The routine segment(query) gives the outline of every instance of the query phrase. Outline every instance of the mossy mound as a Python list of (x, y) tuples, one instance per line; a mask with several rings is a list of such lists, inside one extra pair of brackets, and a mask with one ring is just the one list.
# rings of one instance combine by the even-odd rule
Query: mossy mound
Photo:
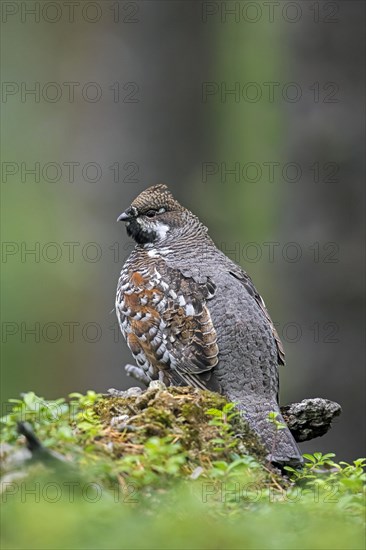
[(263, 486), (287, 487), (290, 482), (270, 466), (265, 458), (265, 451), (257, 437), (251, 430), (232, 404), (218, 394), (189, 387), (166, 387), (159, 383), (153, 383), (145, 392), (135, 387), (123, 392), (112, 390), (106, 396), (90, 391), (85, 395), (72, 393), (69, 400), (46, 401), (32, 393), (25, 394), (21, 400), (13, 400), (13, 411), (2, 419), (4, 445), (2, 449), (2, 474), (11, 479), (19, 474), (26, 476), (43, 466), (64, 470), (70, 466), (78, 471), (80, 475), (92, 476), (96, 482), (111, 489), (132, 480), (144, 494), (157, 487), (167, 488), (172, 484), (198, 479), (217, 481), (241, 473), (250, 482), (255, 481)]
[(165, 387), (157, 383), (144, 392), (137, 388), (132, 388), (121, 395), (103, 397), (95, 405), (94, 410), (104, 429), (98, 444), (108, 445), (114, 457), (119, 458), (127, 454), (139, 454), (150, 437), (170, 438), (173, 444), (179, 443), (186, 454), (187, 462), (194, 466), (209, 467), (214, 460), (229, 460), (234, 452), (243, 455), (249, 455), (264, 461), (265, 451), (258, 439), (241, 417), (231, 411), (225, 398), (217, 394), (188, 387)]
[[(91, 391), (84, 395), (75, 393), (67, 400), (47, 401), (30, 392), (11, 402), (12, 409), (2, 420), (2, 529), (5, 548), (196, 548), (327, 548), (363, 548), (365, 459), (357, 459), (351, 464), (333, 462), (334, 453), (306, 455), (304, 468), (298, 471), (287, 469), (288, 478), (270, 467), (256, 438), (248, 429), (233, 405), (217, 394), (188, 388), (167, 388), (155, 384), (144, 392), (137, 388), (104, 396)], [(13, 529), (21, 523), (23, 529)]]
[[(103, 396), (89, 390), (86, 395), (71, 393), (68, 401), (63, 398), (49, 402), (31, 392), (23, 395), (22, 399), (12, 399), (12, 411), (2, 419), (1, 472), (6, 483), (21, 479), (30, 480), (46, 471), (46, 475), (58, 475), (87, 480), (107, 490), (124, 490), (131, 482), (141, 496), (151, 496), (179, 484), (196, 487), (207, 483), (214, 486), (213, 500), (220, 499), (221, 488), (238, 485), (245, 490), (244, 506), (256, 506), (259, 491), (260, 499), (287, 498), (288, 491), (296, 491), (298, 484), (312, 487), (324, 486), (331, 481), (344, 483), (343, 491), (347, 492), (352, 477), (358, 499), (363, 474), (364, 460), (358, 459), (353, 465), (335, 464), (332, 453), (324, 454), (304, 455), (308, 462), (298, 471), (286, 466), (286, 475), (273, 468), (265, 457), (265, 451), (258, 439), (232, 404), (218, 394), (189, 387), (169, 387), (153, 382), (146, 391), (136, 388), (121, 392), (114, 390)], [(236, 496), (231, 504), (235, 507), (237, 503)]]

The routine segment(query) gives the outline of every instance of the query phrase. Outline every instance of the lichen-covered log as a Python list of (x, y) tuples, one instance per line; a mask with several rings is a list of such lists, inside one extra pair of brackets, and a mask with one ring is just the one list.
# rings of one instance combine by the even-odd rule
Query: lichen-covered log
[[(280, 407), (283, 416), (296, 441), (299, 442), (307, 441), (323, 435), (328, 432), (334, 419), (341, 414), (341, 407), (338, 403), (322, 398), (305, 399), (298, 403), (294, 403)], [(139, 396), (137, 402), (144, 402), (149, 399), (152, 391), (156, 394), (159, 387), (159, 383), (153, 382), (148, 390), (144, 391), (137, 387), (133, 387), (126, 391), (109, 390), (108, 396), (120, 397), (128, 399), (132, 396)], [(186, 388), (182, 391), (187, 395), (202, 391), (193, 388)], [(225, 402), (225, 398), (221, 397), (216, 394), (211, 395), (217, 395), (217, 399), (221, 402)], [(165, 405), (157, 400), (155, 403), (159, 408)], [(175, 391), (170, 386), (169, 391)], [(203, 392), (208, 395), (211, 392)]]
[(289, 428), (297, 442), (307, 441), (323, 435), (329, 430), (334, 419), (341, 414), (341, 407), (338, 403), (322, 398), (313, 398), (304, 400), (299, 403), (293, 403), (287, 406), (281, 407), (281, 412)]

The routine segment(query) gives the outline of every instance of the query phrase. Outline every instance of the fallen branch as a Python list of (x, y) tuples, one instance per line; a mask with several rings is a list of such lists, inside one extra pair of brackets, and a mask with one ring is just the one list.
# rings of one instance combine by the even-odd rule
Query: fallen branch
[[(341, 407), (338, 403), (322, 398), (310, 398), (305, 399), (298, 403), (292, 403), (286, 406), (279, 407), (283, 416), (292, 434), (297, 442), (304, 442), (322, 436), (328, 432), (331, 427), (332, 421), (341, 414)], [(133, 387), (128, 390), (123, 391), (112, 389), (108, 390), (108, 396), (116, 396), (127, 397), (135, 395), (141, 396), (140, 399), (149, 399), (149, 390), (145, 391), (138, 387)], [(162, 383), (154, 381), (150, 383), (150, 388), (158, 388)], [(166, 386), (162, 385), (163, 389)]]
[(312, 398), (310, 399), (305, 399), (298, 403), (294, 403), (281, 407), (281, 412), (289, 428), (297, 442), (301, 442), (313, 439), (321, 436), (328, 432), (334, 419), (341, 414), (341, 407), (338, 403), (322, 398)]

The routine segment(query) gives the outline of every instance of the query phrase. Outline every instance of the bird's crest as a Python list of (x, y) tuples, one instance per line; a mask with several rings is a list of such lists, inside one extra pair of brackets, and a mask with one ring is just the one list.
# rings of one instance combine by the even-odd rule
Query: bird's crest
[(163, 207), (167, 211), (185, 210), (174, 198), (165, 184), (159, 184), (150, 187), (140, 193), (134, 200), (131, 205), (131, 206), (136, 208), (139, 212), (143, 212), (152, 209), (158, 210)]

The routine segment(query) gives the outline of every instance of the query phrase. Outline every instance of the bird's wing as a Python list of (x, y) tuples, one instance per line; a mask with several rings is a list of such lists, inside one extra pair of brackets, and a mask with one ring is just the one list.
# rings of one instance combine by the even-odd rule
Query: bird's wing
[(155, 369), (164, 371), (176, 383), (183, 383), (205, 388), (210, 377), (209, 371), (218, 363), (218, 349), (216, 332), (206, 303), (215, 293), (215, 284), (208, 278), (204, 281), (198, 282), (192, 278), (184, 276), (181, 271), (168, 267), (164, 261), (157, 261), (152, 268), (142, 267), (139, 271), (130, 273), (128, 289), (124, 291), (118, 308), (121, 315), (129, 317), (129, 332), (127, 336), (127, 342), (138, 364), (145, 368), (144, 361)]
[(186, 278), (177, 270), (167, 269), (170, 281), (170, 288), (166, 290), (167, 306), (163, 307), (161, 313), (163, 321), (166, 325), (168, 346), (174, 354), (178, 364), (179, 370), (192, 374), (204, 372), (214, 367), (218, 361), (218, 351), (217, 338), (209, 310), (206, 303), (214, 294), (216, 290), (214, 283), (208, 278), (206, 282), (198, 283), (191, 278)]
[(276, 344), (278, 356), (278, 363), (284, 365), (285, 365), (285, 355), (284, 348), (277, 331), (271, 319), (266, 307), (263, 299), (257, 291), (251, 279), (247, 273), (238, 267), (237, 269), (234, 268), (229, 270), (229, 273), (241, 282), (247, 291), (256, 301), (258, 305), (264, 314), (271, 328), (274, 339)]

